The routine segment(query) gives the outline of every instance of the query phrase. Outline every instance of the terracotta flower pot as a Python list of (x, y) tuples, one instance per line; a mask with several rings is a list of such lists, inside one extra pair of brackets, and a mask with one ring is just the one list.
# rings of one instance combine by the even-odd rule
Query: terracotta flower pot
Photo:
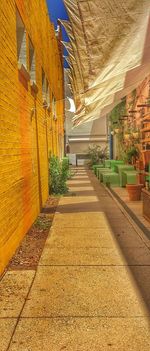
[(126, 187), (127, 190), (129, 195), (129, 200), (132, 201), (140, 201), (141, 197), (141, 193), (143, 186), (143, 184), (134, 184), (136, 185), (127, 184)]

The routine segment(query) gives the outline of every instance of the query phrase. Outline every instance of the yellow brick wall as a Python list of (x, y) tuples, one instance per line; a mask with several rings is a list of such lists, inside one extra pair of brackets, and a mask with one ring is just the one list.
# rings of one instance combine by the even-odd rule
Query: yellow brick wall
[[(2, 272), (22, 239), (36, 218), (42, 206), (43, 206), (48, 196), (48, 158), (49, 152), (60, 155), (60, 151), (58, 147), (59, 132), (63, 138), (63, 77), (58, 45), (53, 26), (49, 21), (48, 11), (45, 0), (1, 0), (0, 3), (0, 273)], [(27, 34), (27, 54), (29, 51), (29, 44), (28, 35), (29, 35), (35, 48), (36, 64), (36, 81), (38, 88), (38, 92), (36, 96), (31, 92), (30, 82), (27, 83), (24, 79), (18, 72), (17, 51), (16, 28), (16, 5), (18, 9), (26, 28)], [(52, 112), (44, 109), (42, 103), (42, 67), (49, 82), (51, 100), (53, 92), (56, 99), (60, 101), (57, 121), (52, 120)], [(27, 60), (29, 66), (29, 54)]]

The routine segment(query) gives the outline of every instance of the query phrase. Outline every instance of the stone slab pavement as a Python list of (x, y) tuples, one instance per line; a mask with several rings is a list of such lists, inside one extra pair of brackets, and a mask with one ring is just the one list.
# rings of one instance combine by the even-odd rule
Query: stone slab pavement
[(68, 183), (71, 191), (74, 195), (61, 198), (54, 218), (53, 225), (51, 229), (36, 272), (30, 271), (7, 272), (0, 283), (0, 351), (106, 351), (110, 350), (117, 351), (150, 351), (150, 251), (146, 241), (139, 235), (114, 201), (92, 173), (80, 166), (76, 171), (74, 176)]

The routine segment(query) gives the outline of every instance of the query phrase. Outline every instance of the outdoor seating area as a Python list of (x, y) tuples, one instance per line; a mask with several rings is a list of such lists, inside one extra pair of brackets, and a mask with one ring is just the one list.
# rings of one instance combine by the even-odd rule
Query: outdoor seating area
[[(101, 184), (113, 190), (114, 187), (114, 194), (120, 197), (121, 200), (126, 202), (128, 198), (128, 202), (139, 202), (139, 208), (142, 209), (142, 216), (147, 220), (145, 221), (150, 221), (150, 212), (149, 208), (150, 200), (150, 162), (148, 168), (149, 172), (142, 171), (139, 169), (139, 165), (138, 161), (135, 165), (129, 164), (125, 164), (124, 160), (107, 160), (100, 164), (93, 165), (93, 171)], [(124, 189), (124, 196), (122, 200), (122, 193), (120, 189)]]
[(133, 165), (125, 164), (124, 161), (120, 160), (106, 160), (103, 164), (95, 165), (93, 166), (93, 170), (100, 182), (104, 183), (104, 184), (112, 187), (114, 186), (118, 186), (125, 187), (127, 183), (128, 184), (135, 184), (137, 183), (137, 179), (138, 173)]

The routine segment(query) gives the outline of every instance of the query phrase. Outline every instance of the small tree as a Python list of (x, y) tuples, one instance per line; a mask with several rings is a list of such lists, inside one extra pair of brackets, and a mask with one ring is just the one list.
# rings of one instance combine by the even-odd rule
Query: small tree
[(92, 145), (94, 146), (89, 146), (88, 152), (88, 156), (90, 160), (89, 165), (91, 167), (95, 164), (99, 164), (104, 162), (104, 160), (108, 158), (108, 147), (102, 148), (101, 146), (97, 145)]

